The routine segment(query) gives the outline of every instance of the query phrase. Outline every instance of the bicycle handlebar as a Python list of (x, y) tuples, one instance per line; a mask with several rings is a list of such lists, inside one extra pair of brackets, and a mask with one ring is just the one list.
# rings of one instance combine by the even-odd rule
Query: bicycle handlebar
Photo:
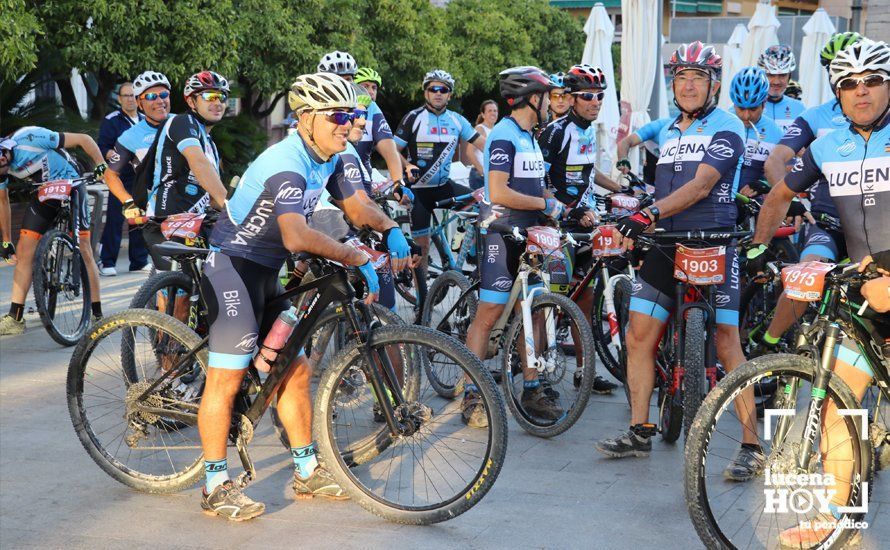
[(466, 194), (440, 200), (434, 203), (434, 207), (438, 209), (442, 209), (451, 208), (454, 204), (466, 202), (474, 198), (472, 194)]

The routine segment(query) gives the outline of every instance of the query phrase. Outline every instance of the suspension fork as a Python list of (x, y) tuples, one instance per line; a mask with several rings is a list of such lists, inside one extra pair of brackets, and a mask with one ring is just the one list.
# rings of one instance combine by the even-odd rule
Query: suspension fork
[(538, 293), (543, 293), (550, 283), (549, 273), (544, 272), (540, 274), (543, 283), (542, 287), (529, 290), (528, 282), (529, 271), (520, 271), (519, 276), (521, 287), (522, 296), (520, 300), (520, 307), (522, 316), (525, 347), (526, 365), (529, 369), (533, 368), (539, 372), (547, 372), (552, 371), (554, 367), (552, 360), (548, 360), (549, 355), (546, 351), (556, 346), (556, 319), (550, 316), (545, 320), (546, 348), (539, 357), (535, 349), (535, 329), (531, 309), (534, 296)]
[(716, 332), (717, 328), (716, 317), (715, 290), (713, 286), (708, 285), (704, 289), (698, 288), (704, 295), (703, 297), (706, 304), (706, 308), (705, 325), (706, 329), (705, 338), (705, 378), (707, 382), (707, 387), (702, 389), (705, 393), (717, 385), (717, 365)]
[[(777, 391), (783, 391), (782, 396), (777, 404), (777, 408), (788, 408), (792, 406), (796, 403), (800, 387), (799, 381), (795, 378), (778, 382), (784, 382), (784, 387), (777, 387)], [(793, 423), (793, 417), (789, 416), (781, 416), (777, 421), (775, 430), (772, 436), (773, 444), (775, 448), (781, 447), (785, 440)], [(797, 337), (796, 348), (801, 348), (807, 344), (807, 335), (810, 330), (810, 324), (805, 322), (801, 324), (799, 333)]]
[(69, 199), (69, 226), (75, 245), (72, 257), (72, 273), (71, 275), (75, 291), (80, 288), (81, 284), (80, 264), (82, 260), (80, 249), (79, 218), (80, 212), (80, 198), (81, 188), (79, 186), (73, 189), (74, 196)]
[(821, 424), (821, 411), (826, 395), (826, 391), (832, 375), (832, 368), (834, 361), (833, 353), (841, 334), (840, 325), (835, 322), (830, 322), (827, 326), (818, 367), (815, 373), (811, 393), (811, 400), (807, 414), (807, 418), (802, 438), (803, 444), (798, 451), (796, 462), (797, 467), (802, 470), (808, 466), (817, 434), (820, 430)]

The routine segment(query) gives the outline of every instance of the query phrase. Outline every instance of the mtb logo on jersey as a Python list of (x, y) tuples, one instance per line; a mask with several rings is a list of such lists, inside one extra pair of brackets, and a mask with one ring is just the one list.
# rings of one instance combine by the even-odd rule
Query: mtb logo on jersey
[(785, 138), (790, 138), (799, 137), (802, 133), (802, 129), (795, 124), (793, 124), (787, 128), (785, 132)]
[(708, 148), (707, 153), (714, 158), (723, 160), (728, 159), (735, 155), (735, 151), (727, 139), (719, 139), (712, 142)]
[(278, 192), (274, 200), (274, 203), (287, 205), (296, 204), (302, 201), (303, 197), (303, 192), (302, 188), (286, 185), (291, 182), (285, 182), (282, 187)]
[(493, 165), (498, 166), (506, 164), (509, 160), (509, 156), (502, 148), (498, 148), (491, 151), (490, 160), (490, 164)]

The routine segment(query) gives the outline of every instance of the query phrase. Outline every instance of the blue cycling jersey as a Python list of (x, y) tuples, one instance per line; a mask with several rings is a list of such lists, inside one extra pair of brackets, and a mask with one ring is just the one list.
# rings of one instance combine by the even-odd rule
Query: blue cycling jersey
[(438, 187), (448, 183), (452, 158), (459, 141), (473, 142), (480, 136), (464, 117), (450, 110), (446, 110), (437, 115), (424, 106), (408, 112), (402, 120), (393, 138), (399, 147), (407, 147), (407, 159), (421, 170), (420, 178), (411, 184), (411, 188)]
[(338, 154), (323, 162), (305, 143), (297, 132), (278, 143), (266, 149), (246, 170), (234, 194), (227, 202), (223, 213), (215, 226), (210, 239), (211, 245), (230, 256), (240, 257), (276, 269), (281, 266), (288, 253), (283, 244), (277, 220), (280, 215), (292, 212), (310, 218), (323, 189), (327, 188), (335, 200), (342, 200), (354, 194), (353, 184), (346, 182), (343, 161)]
[(867, 141), (852, 128), (838, 129), (815, 140), (801, 158), (797, 158), (791, 171), (784, 180), (790, 189), (801, 192), (811, 187), (823, 178), (838, 210), (851, 260), (858, 262), (868, 255), (890, 249), (890, 216), (886, 215), (890, 207), (890, 125), (886, 116), (883, 125), (874, 129)]
[(744, 159), (744, 127), (737, 117), (721, 109), (711, 108), (704, 117), (696, 119), (684, 132), (677, 127), (680, 117), (662, 127), (657, 137), (660, 150), (655, 179), (655, 196), (657, 200), (663, 199), (694, 179), (700, 164), (710, 165), (720, 173), (720, 178), (705, 198), (670, 217), (661, 219), (657, 226), (669, 230), (685, 230), (726, 228), (734, 226), (737, 216), (737, 208), (733, 197), (738, 188), (739, 169)]
[(764, 177), (764, 164), (769, 155), (782, 137), (782, 132), (773, 120), (768, 117), (762, 116), (757, 123), (745, 125), (745, 154), (739, 180), (739, 188), (749, 185)]
[(365, 169), (369, 174), (372, 172), (371, 157), (373, 147), (382, 140), (387, 139), (392, 139), (393, 135), (391, 129), (382, 112), (376, 102), (372, 102), (368, 108), (367, 120), (361, 140), (354, 146)]
[[(372, 182), (370, 173), (366, 172), (356, 146), (348, 142), (345, 150), (339, 155), (343, 165), (343, 172), (345, 181), (356, 191), (361, 190), (365, 191), (370, 196), (372, 193)], [(315, 210), (326, 209), (340, 209), (331, 201), (331, 193), (326, 187), (322, 192)]]
[(142, 120), (122, 133), (118, 138), (109, 160), (109, 168), (120, 174), (129, 163), (133, 168), (139, 165), (156, 137), (159, 126), (153, 126), (146, 118)]
[(672, 116), (659, 119), (647, 123), (634, 132), (640, 140), (643, 146), (655, 156), (660, 156), (660, 152), (657, 140), (660, 132), (664, 126), (670, 124), (674, 119)]
[[(546, 170), (542, 152), (532, 132), (522, 129), (512, 117), (508, 116), (496, 124), (489, 134), (485, 145), (484, 158), (485, 182), (484, 207), (491, 204), (489, 183), (491, 171), (508, 173), (507, 187), (517, 192), (535, 197), (543, 197)], [(517, 210), (499, 206), (499, 211), (503, 212), (502, 222), (522, 226), (533, 224), (537, 220), (539, 211)], [(483, 217), (487, 215), (483, 207)]]
[[(9, 137), (17, 143), (13, 150), (13, 155), (8, 174), (20, 179), (28, 179), (37, 182), (78, 177), (78, 173), (71, 158), (64, 149), (64, 135), (41, 127), (30, 126), (21, 128)], [(0, 184), (0, 189), (6, 188), (5, 178)]]
[(778, 101), (774, 102), (771, 98), (766, 101), (764, 111), (764, 115), (774, 120), (781, 130), (784, 132), (805, 109), (804, 104), (799, 100), (783, 95)]

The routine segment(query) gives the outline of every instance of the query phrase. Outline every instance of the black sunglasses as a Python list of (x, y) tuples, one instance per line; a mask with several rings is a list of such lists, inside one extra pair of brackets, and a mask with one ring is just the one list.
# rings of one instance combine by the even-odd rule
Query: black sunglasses
[(437, 85), (433, 86), (427, 87), (427, 91), (434, 93), (446, 94), (451, 93), (452, 89), (446, 86)]

